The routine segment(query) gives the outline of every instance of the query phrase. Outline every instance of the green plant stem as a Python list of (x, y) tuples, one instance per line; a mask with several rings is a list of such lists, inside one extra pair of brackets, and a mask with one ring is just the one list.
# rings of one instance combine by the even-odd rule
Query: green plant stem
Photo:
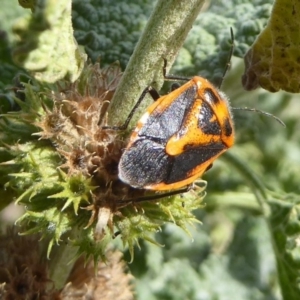
[[(73, 245), (63, 242), (62, 243), (52, 248), (50, 256), (48, 274), (49, 278), (53, 281), (55, 288), (59, 290), (64, 287), (76, 260), (74, 258), (78, 252), (78, 248)], [(48, 242), (44, 243), (45, 247), (45, 253), (43, 253), (42, 257), (46, 257), (47, 255)]]
[(115, 93), (108, 111), (109, 117), (109, 125), (118, 125), (123, 124), (143, 90), (152, 83), (155, 88), (160, 88), (163, 82), (163, 58), (167, 59), (168, 67), (171, 66), (188, 33), (192, 26), (194, 21), (198, 15), (205, 0), (190, 0), (186, 1), (178, 0), (159, 0), (136, 47), (125, 71), (122, 79)]
[(260, 180), (253, 171), (249, 168), (247, 163), (243, 161), (235, 155), (234, 155), (229, 152), (228, 152), (223, 155), (224, 159), (238, 170), (243, 176), (249, 184), (250, 185), (255, 196), (261, 208), (262, 212), (264, 216), (268, 216), (269, 211), (269, 207), (266, 203), (267, 198), (266, 189), (262, 182)]
[(256, 214), (261, 214), (261, 208), (256, 198), (252, 193), (248, 192), (249, 193), (239, 192), (225, 192), (220, 193), (210, 193), (209, 201), (205, 204), (207, 208), (212, 208), (216, 207), (220, 209), (228, 207), (235, 207), (241, 209), (248, 210), (246, 211), (251, 211)]

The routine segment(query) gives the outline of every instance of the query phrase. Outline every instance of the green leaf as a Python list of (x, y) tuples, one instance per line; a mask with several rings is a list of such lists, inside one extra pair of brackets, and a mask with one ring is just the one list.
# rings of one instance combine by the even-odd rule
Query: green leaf
[(64, 189), (60, 192), (47, 197), (50, 198), (64, 198), (66, 201), (62, 208), (62, 211), (72, 204), (73, 204), (74, 212), (77, 216), (78, 212), (79, 204), (83, 202), (89, 203), (89, 201), (91, 196), (91, 192), (97, 187), (91, 185), (91, 179), (86, 177), (81, 174), (71, 176), (67, 176), (62, 170), (59, 170), (61, 177), (63, 177), (64, 182), (61, 183), (61, 187)]
[(299, 244), (300, 236), (300, 201), (298, 196), (294, 195), (290, 195), (289, 197), (283, 197), (286, 199), (273, 199), (269, 201), (273, 213), (270, 216), (270, 226), (273, 237), (278, 270), (279, 280), (282, 288), (282, 292), (284, 299), (299, 299), (300, 291), (300, 242)]
[(16, 63), (22, 67), (33, 73), (36, 79), (52, 83), (63, 78), (68, 78), (72, 83), (76, 80), (80, 74), (84, 65), (85, 57), (80, 51), (76, 42), (74, 39), (71, 21), (71, 0), (63, 0), (58, 2), (54, 0), (37, 0), (35, 6), (34, 11), (30, 17), (22, 20), (15, 26), (14, 31), (19, 37), (19, 42), (14, 50), (13, 57)]
[(299, 93), (300, 89), (299, 82), (299, 54), (298, 50), (300, 42), (299, 34), (300, 28), (300, 21), (295, 17), (300, 10), (300, 6), (299, 2), (283, 0), (275, 0), (273, 7), (272, 14), (267, 25), (260, 34), (252, 47), (245, 56), (246, 69), (242, 79), (244, 88), (250, 90), (261, 87), (272, 92), (278, 91), (281, 89), (290, 92)]

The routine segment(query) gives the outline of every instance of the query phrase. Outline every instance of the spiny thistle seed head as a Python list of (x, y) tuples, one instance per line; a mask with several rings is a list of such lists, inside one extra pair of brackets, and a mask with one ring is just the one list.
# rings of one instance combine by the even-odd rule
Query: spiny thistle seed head
[(8, 228), (6, 232), (0, 235), (0, 299), (41, 299), (46, 300), (82, 299), (86, 297), (90, 299), (98, 299), (100, 294), (102, 299), (111, 299), (116, 298), (124, 300), (134, 299), (132, 285), (132, 276), (128, 273), (120, 252), (111, 250), (107, 251), (106, 255), (108, 259), (108, 263), (100, 262), (98, 266), (96, 275), (95, 268), (91, 262), (86, 265), (83, 257), (79, 258), (75, 263), (71, 272), (64, 286), (60, 291), (56, 288), (54, 283), (49, 277), (49, 260), (44, 259), (40, 260), (39, 249), (39, 236), (20, 236), (14, 228)]
[(48, 277), (46, 263), (40, 260), (39, 253), (39, 245), (38, 236), (34, 236), (20, 237), (15, 229), (8, 228), (6, 234), (0, 235), (0, 282), (3, 283), (0, 293), (1, 299), (55, 299), (55, 295), (57, 292), (53, 290), (53, 285)]
[(93, 182), (100, 188), (104, 188), (109, 185), (115, 186), (113, 182), (118, 181), (117, 172), (118, 162), (125, 144), (124, 140), (120, 138), (120, 132), (101, 128), (105, 123), (106, 111), (114, 91), (121, 76), (120, 70), (118, 66), (114, 65), (101, 71), (99, 64), (87, 67), (86, 73), (89, 75), (84, 74), (74, 83), (70, 83), (60, 84), (58, 91), (52, 94), (53, 100), (53, 109), (46, 108), (44, 116), (35, 125), (39, 126), (42, 130), (39, 134), (41, 139), (50, 139), (55, 146), (57, 150), (63, 158), (63, 162), (60, 167), (70, 174), (80, 173), (93, 178)]

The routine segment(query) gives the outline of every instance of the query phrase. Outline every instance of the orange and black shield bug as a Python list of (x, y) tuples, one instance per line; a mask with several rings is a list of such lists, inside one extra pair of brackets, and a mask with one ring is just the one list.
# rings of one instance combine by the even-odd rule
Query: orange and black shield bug
[(178, 189), (191, 184), (209, 168), (214, 160), (232, 146), (234, 142), (234, 132), (232, 118), (227, 98), (207, 80), (201, 77), (194, 77), (182, 86), (168, 94), (159, 98), (149, 107), (139, 121), (119, 162), (119, 179), (133, 187), (160, 191)]

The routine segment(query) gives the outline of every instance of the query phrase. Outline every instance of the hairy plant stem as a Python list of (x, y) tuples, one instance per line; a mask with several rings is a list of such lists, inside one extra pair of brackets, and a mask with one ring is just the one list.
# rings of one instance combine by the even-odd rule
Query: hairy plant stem
[[(119, 125), (123, 124), (143, 90), (148, 86), (153, 85), (156, 89), (160, 88), (163, 83), (163, 59), (167, 59), (168, 67), (171, 66), (176, 56), (201, 9), (202, 5), (204, 4), (204, 0), (190, 0), (186, 1), (178, 0), (159, 0), (135, 49), (127, 66), (122, 79), (115, 93), (108, 111), (109, 118), (109, 125)], [(146, 103), (140, 107), (144, 108)]]

